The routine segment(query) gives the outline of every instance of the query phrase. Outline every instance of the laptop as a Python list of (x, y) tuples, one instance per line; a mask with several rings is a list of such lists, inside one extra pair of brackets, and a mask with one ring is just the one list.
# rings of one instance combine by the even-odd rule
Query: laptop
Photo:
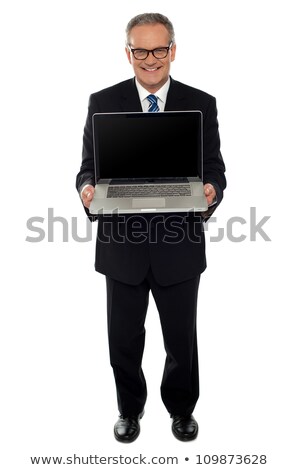
[(121, 113), (97, 113), (92, 116), (93, 130), (95, 170), (95, 178), (96, 184), (94, 196), (89, 209), (91, 214), (126, 213), (146, 213), (200, 211), (208, 210), (203, 188), (203, 150), (202, 113), (198, 111), (169, 111), (154, 113), (133, 112)]

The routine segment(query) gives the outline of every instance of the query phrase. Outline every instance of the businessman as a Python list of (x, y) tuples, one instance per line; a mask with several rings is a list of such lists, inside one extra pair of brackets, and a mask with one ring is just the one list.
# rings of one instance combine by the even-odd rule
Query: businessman
[[(154, 298), (160, 318), (166, 354), (165, 366), (161, 386), (161, 398), (172, 419), (172, 432), (177, 439), (184, 441), (195, 439), (198, 432), (198, 424), (192, 414), (199, 396), (199, 386), (196, 327), (197, 299), (200, 276), (206, 267), (204, 234), (201, 217), (197, 214), (171, 213), (171, 226), (179, 228), (181, 236), (172, 242), (164, 236), (169, 228), (169, 215), (164, 213), (163, 222), (153, 214), (139, 215), (126, 215), (114, 214), (109, 217), (109, 224), (105, 224), (105, 215), (98, 216), (98, 233), (96, 247), (95, 269), (106, 276), (109, 349), (111, 365), (114, 373), (120, 416), (114, 427), (114, 436), (120, 442), (132, 442), (138, 437), (147, 395), (146, 382), (141, 366), (145, 339), (144, 326), (150, 290)], [(94, 193), (94, 165), (92, 127), (92, 114), (99, 112), (128, 112), (132, 111), (155, 112), (183, 110), (200, 110), (203, 114), (204, 170), (204, 188), (209, 208), (204, 217), (209, 217), (221, 201), (226, 184), (224, 163), (220, 151), (216, 103), (215, 98), (206, 93), (176, 81), (170, 75), (170, 66), (176, 55), (176, 44), (172, 23), (163, 15), (155, 13), (137, 15), (128, 23), (126, 31), (126, 54), (136, 76), (130, 79), (91, 95), (83, 139), (83, 155), (81, 169), (77, 176), (76, 185), (88, 216), (92, 220), (88, 209)], [(149, 135), (144, 145), (150, 145), (155, 152), (155, 136)], [(141, 227), (143, 236), (134, 242), (137, 224)], [(196, 233), (197, 237), (189, 237), (190, 233)], [(156, 416), (158, 433), (159, 422)]]

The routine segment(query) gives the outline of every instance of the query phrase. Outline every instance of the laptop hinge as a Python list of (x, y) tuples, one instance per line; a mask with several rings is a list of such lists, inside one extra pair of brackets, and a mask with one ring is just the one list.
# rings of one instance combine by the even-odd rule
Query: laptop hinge
[(150, 184), (148, 183), (156, 184), (177, 183), (187, 183), (189, 182), (188, 178), (184, 177), (163, 177), (158, 178), (135, 178), (117, 179), (113, 179), (109, 182), (113, 185), (128, 184)]

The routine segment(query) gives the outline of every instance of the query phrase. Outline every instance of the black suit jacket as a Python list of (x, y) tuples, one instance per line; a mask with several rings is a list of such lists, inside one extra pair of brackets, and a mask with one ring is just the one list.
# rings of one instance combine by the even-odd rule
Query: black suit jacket
[[(201, 218), (195, 213), (164, 214), (102, 215), (95, 217), (99, 220), (97, 238), (95, 267), (97, 271), (128, 284), (139, 284), (144, 278), (150, 265), (157, 282), (163, 285), (169, 285), (189, 279), (203, 272), (206, 266), (204, 233)], [(217, 193), (217, 205), (221, 202), (226, 184), (224, 163), (220, 151), (216, 103), (215, 98), (206, 93), (171, 79), (164, 111), (199, 110), (203, 113), (203, 138), (204, 154), (203, 165), (204, 183), (212, 183)], [(130, 79), (91, 95), (83, 139), (83, 155), (81, 169), (77, 176), (76, 185), (78, 192), (87, 183), (94, 185), (94, 157), (92, 131), (92, 114), (102, 112), (119, 112), (142, 111), (138, 93), (134, 79)], [(96, 219), (84, 208), (90, 220)], [(210, 216), (216, 205), (206, 214)]]

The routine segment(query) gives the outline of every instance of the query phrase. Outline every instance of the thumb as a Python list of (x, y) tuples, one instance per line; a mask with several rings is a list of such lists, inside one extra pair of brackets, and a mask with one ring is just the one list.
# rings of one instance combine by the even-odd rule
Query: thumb
[(84, 192), (84, 195), (87, 200), (91, 200), (93, 197), (94, 191), (94, 187), (90, 186), (86, 188)]

